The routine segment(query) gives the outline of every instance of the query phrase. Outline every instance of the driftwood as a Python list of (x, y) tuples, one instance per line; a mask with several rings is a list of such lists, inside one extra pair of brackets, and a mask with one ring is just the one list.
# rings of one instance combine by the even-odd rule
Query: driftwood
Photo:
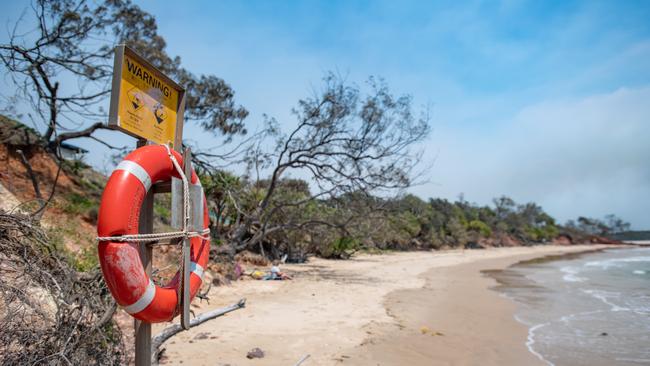
[[(184, 330), (180, 324), (175, 324), (166, 328), (153, 338), (151, 343), (152, 365), (157, 365), (159, 356), (161, 352), (160, 348), (169, 338)], [(245, 307), (246, 299), (243, 298), (236, 303), (226, 307), (200, 314), (190, 322), (190, 327), (195, 327), (207, 321)]]

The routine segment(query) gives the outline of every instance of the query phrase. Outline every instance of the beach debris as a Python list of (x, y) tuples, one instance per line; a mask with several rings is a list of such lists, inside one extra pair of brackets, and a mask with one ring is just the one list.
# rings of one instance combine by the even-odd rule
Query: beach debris
[(248, 352), (246, 356), (248, 359), (259, 358), (264, 358), (265, 354), (264, 351), (257, 347), (255, 347)]
[(259, 280), (263, 278), (266, 274), (265, 272), (259, 270), (255, 270), (249, 275), (253, 278), (257, 280)]
[(233, 271), (233, 275), (235, 280), (239, 280), (245, 272), (245, 268), (244, 267), (241, 263), (237, 262), (234, 267)]
[(332, 359), (334, 360), (342, 363), (343, 362), (347, 359), (350, 359), (351, 357), (347, 355), (341, 355), (340, 357)]
[(604, 336), (608, 336), (608, 333), (607, 332), (603, 332), (599, 335)]
[(281, 271), (279, 265), (280, 265), (280, 261), (276, 260), (272, 262), (272, 266), (269, 272), (267, 272), (263, 278), (262, 276), (262, 280), (292, 280), (293, 278), (289, 275), (286, 273)]
[(444, 334), (442, 332), (436, 331), (431, 330), (430, 328), (426, 326), (421, 326), (420, 329), (421, 334), (429, 334), (432, 336), (444, 336)]
[(195, 340), (208, 339), (208, 338), (210, 335), (210, 333), (208, 332), (200, 332), (202, 333), (198, 333), (193, 339)]

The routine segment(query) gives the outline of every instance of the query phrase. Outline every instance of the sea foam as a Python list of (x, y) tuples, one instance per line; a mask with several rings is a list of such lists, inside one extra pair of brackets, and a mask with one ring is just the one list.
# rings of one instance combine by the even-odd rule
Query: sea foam
[(605, 269), (612, 267), (620, 267), (622, 263), (643, 262), (650, 262), (650, 256), (638, 256), (640, 257), (616, 258), (596, 261), (592, 261), (585, 263), (585, 266), (590, 267), (599, 267)]
[(583, 282), (587, 280), (586, 278), (580, 277), (576, 275), (581, 271), (575, 267), (571, 267), (567, 266), (569, 267), (563, 267), (559, 270), (566, 274), (562, 277), (564, 281), (569, 282)]

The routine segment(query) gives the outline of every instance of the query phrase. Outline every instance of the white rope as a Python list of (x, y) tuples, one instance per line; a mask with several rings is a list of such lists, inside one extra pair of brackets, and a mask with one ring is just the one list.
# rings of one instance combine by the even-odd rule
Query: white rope
[(168, 155), (174, 167), (181, 178), (183, 185), (183, 220), (182, 231), (144, 234), (128, 234), (119, 236), (97, 237), (98, 241), (140, 242), (152, 242), (167, 239), (200, 237), (205, 240), (209, 239), (208, 235), (211, 229), (207, 228), (201, 231), (188, 231), (190, 216), (189, 212), (190, 210), (189, 185), (188, 180), (184, 172), (168, 145), (163, 145), (167, 150)]

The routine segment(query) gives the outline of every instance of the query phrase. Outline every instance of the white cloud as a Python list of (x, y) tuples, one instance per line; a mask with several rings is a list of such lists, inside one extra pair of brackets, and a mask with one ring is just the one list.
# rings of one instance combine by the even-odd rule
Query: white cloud
[(650, 102), (650, 88), (629, 89), (623, 88), (610, 93), (595, 95), (576, 100), (558, 100), (534, 104), (524, 108), (506, 123), (500, 124), (499, 130), (470, 132), (463, 128), (440, 126), (432, 141), (439, 149), (440, 153), (432, 173), (432, 180), (438, 183), (416, 188), (415, 191), (423, 196), (442, 196), (452, 198), (463, 192), (469, 200), (487, 204), (495, 196), (506, 194), (519, 201), (534, 201), (539, 203), (555, 216), (562, 220), (584, 215), (600, 217), (608, 213), (615, 213), (630, 221), (638, 228), (650, 227), (650, 215), (647, 206), (650, 201)]

